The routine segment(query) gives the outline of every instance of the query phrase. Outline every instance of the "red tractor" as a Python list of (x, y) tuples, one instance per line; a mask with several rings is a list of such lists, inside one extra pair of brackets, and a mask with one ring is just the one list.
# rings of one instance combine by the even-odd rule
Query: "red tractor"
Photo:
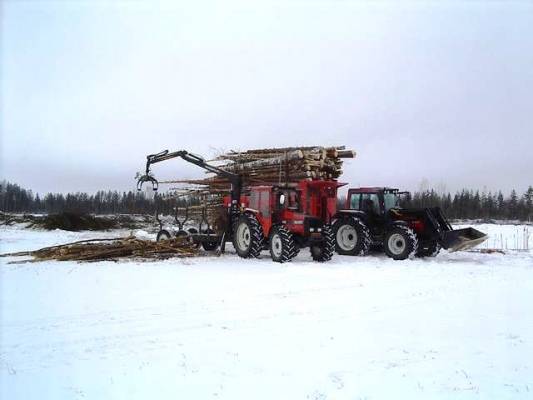
[(400, 196), (408, 192), (401, 192), (397, 189), (382, 187), (349, 189), (344, 210), (338, 210), (333, 227), (336, 240), (336, 251), (343, 255), (366, 255), (371, 247), (382, 248), (387, 255), (396, 260), (401, 260), (414, 256), (421, 257), (436, 256), (442, 247), (451, 251), (464, 250), (476, 246), (487, 239), (487, 235), (470, 227), (455, 231), (439, 207), (417, 209), (400, 207)]
[(302, 247), (309, 247), (313, 260), (321, 262), (330, 261), (335, 250), (335, 241), (330, 222), (336, 211), (337, 189), (341, 184), (333, 180), (302, 181), (291, 184), (243, 187), (241, 176), (206, 163), (202, 157), (184, 151), (164, 152), (147, 156), (146, 173), (138, 179), (138, 190), (146, 182), (151, 182), (155, 191), (158, 187), (158, 182), (151, 174), (149, 165), (173, 158), (179, 157), (221, 177), (228, 179), (231, 184), (230, 194), (224, 198), (224, 206), (226, 213), (224, 225), (220, 232), (208, 232), (191, 234), (191, 239), (196, 243), (200, 243), (213, 250), (220, 246), (220, 251), (224, 253), (226, 241), (232, 241), (238, 256), (245, 258), (257, 258), (263, 249), (269, 249), (272, 259), (277, 262), (286, 262), (292, 260)]

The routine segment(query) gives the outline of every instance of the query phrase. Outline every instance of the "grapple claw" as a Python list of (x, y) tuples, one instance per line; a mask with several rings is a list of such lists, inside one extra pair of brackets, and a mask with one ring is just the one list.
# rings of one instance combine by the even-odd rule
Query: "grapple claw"
[(158, 180), (153, 177), (149, 175), (142, 175), (139, 179), (138, 177), (137, 186), (137, 190), (139, 191), (142, 189), (142, 185), (146, 182), (151, 182), (153, 191), (157, 191), (158, 189)]

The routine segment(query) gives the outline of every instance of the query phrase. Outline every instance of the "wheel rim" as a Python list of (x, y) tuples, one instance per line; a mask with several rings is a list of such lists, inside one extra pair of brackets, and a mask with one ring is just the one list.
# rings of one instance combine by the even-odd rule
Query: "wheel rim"
[(388, 247), (391, 252), (395, 255), (399, 255), (403, 253), (406, 247), (406, 240), (401, 234), (395, 233), (389, 237), (388, 242)]
[(272, 253), (277, 259), (281, 256), (283, 248), (281, 237), (277, 233), (272, 236), (271, 241), (271, 247)]
[(245, 250), (249, 248), (251, 237), (250, 230), (247, 224), (243, 223), (238, 226), (238, 228), (236, 233), (237, 239), (237, 244), (240, 250)]
[(357, 233), (354, 227), (350, 225), (342, 225), (337, 232), (337, 238), (336, 236), (337, 243), (342, 250), (349, 251), (354, 249), (357, 243)]

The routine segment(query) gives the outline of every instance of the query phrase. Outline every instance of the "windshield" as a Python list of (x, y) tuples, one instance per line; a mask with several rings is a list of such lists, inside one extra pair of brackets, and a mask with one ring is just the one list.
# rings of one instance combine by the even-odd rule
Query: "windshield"
[(385, 211), (389, 211), (392, 208), (397, 208), (399, 205), (399, 199), (397, 195), (393, 193), (385, 193), (384, 195), (384, 199)]

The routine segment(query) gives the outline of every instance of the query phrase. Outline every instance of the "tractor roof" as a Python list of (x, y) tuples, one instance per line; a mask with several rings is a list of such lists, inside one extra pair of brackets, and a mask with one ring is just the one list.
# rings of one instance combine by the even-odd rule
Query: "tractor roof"
[(361, 187), (359, 188), (351, 188), (350, 191), (360, 193), (374, 193), (387, 191), (388, 192), (398, 192), (398, 189), (394, 188), (386, 187)]

